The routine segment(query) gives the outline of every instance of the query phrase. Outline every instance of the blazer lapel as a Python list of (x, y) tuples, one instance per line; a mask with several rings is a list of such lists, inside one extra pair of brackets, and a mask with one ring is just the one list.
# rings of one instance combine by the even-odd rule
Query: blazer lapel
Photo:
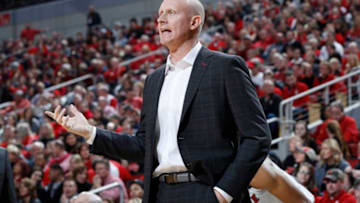
[(185, 115), (188, 110), (193, 99), (199, 87), (199, 85), (204, 74), (208, 68), (208, 61), (206, 60), (211, 54), (211, 52), (206, 48), (202, 47), (194, 63), (192, 71), (190, 77), (186, 92), (180, 121), (180, 127)]

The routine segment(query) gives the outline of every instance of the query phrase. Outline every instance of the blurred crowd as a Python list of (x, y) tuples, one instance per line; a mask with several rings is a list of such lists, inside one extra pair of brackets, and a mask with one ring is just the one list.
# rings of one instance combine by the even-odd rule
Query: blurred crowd
[[(109, 160), (89, 152), (89, 147), (83, 139), (67, 132), (43, 114), (44, 110), (51, 110), (56, 106), (74, 104), (93, 125), (121, 133), (135, 134), (139, 126), (143, 87), (146, 76), (166, 62), (166, 55), (162, 52), (122, 65), (126, 61), (162, 48), (156, 30), (156, 15), (140, 20), (132, 18), (127, 26), (117, 21), (111, 26), (105, 26), (95, 8), (90, 6), (88, 16), (88, 32), (65, 38), (61, 33), (50, 33), (26, 24), (19, 39), (8, 39), (0, 44), (0, 102), (11, 102), (7, 107), (0, 109), (0, 145), (8, 149), (19, 199), (23, 202), (66, 202), (78, 194), (114, 182), (119, 182), (121, 186), (99, 193), (104, 202), (118, 202), (121, 194), (126, 201), (140, 201), (143, 191), (143, 163), (124, 160)], [(210, 49), (241, 56), (248, 66), (267, 118), (278, 117), (279, 105), (282, 100), (356, 70), (359, 66), (360, 2), (356, 0), (272, 0), (234, 0), (207, 6), (204, 30), (200, 37), (203, 44)], [(326, 106), (319, 93), (296, 100), (293, 105), (299, 115), (306, 115), (309, 105), (319, 103), (323, 106), (321, 116), (323, 123), (311, 132), (307, 128), (308, 116), (299, 116), (293, 135), (289, 143), (289, 154), (285, 160), (278, 160), (277, 164), (293, 176), (316, 196), (318, 202), (360, 202), (360, 164), (358, 158), (359, 133), (355, 119), (344, 114), (344, 104), (336, 100), (337, 94), (348, 91), (347, 84), (340, 82), (330, 87), (331, 103)], [(94, 74), (94, 79), (49, 91), (45, 89), (89, 73)], [(272, 137), (276, 138), (279, 133), (276, 125), (271, 125)]]
[(31, 6), (35, 4), (45, 3), (47, 2), (54, 1), (56, 0), (3, 0), (1, 4), (0, 5), (0, 11), (4, 10), (15, 9), (27, 6)]

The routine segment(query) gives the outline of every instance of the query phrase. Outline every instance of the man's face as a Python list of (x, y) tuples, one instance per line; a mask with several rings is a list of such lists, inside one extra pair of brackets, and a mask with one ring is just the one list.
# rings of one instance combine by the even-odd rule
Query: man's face
[(338, 121), (340, 121), (343, 115), (343, 113), (340, 108), (333, 106), (335, 107), (331, 107), (331, 114), (332, 118)]
[(164, 0), (161, 5), (159, 9), (158, 25), (158, 29), (160, 37), (160, 43), (167, 47), (176, 47), (180, 45), (185, 41), (188, 36), (190, 32), (190, 25), (191, 19), (189, 6), (188, 8), (186, 1)]
[(290, 76), (286, 76), (286, 84), (289, 86), (294, 86), (296, 83), (296, 79), (294, 75), (288, 75)]
[(97, 165), (96, 163), (95, 170), (96, 174), (100, 176), (103, 180), (104, 179), (108, 176), (109, 170), (105, 164), (99, 163)]
[(60, 177), (60, 172), (58, 170), (54, 169), (50, 169), (49, 174), (49, 179), (53, 182), (55, 182), (57, 179), (59, 175)]
[(326, 189), (329, 194), (329, 196), (334, 196), (339, 193), (342, 188), (342, 181), (338, 180), (336, 181), (332, 181), (328, 180), (327, 182), (326, 180)]
[(77, 187), (75, 183), (75, 181), (71, 181), (73, 180), (69, 181), (65, 181), (63, 187), (63, 192), (66, 196), (67, 197), (69, 198), (75, 195), (77, 191)]

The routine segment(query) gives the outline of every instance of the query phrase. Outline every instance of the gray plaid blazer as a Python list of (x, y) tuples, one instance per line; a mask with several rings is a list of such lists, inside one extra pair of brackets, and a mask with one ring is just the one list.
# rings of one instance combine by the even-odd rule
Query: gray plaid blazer
[[(257, 96), (255, 87), (251, 80), (248, 69), (244, 61), (239, 57), (211, 51), (203, 47), (200, 51), (195, 61), (187, 89), (177, 138), (181, 155), (187, 168), (204, 183), (210, 186), (217, 186), (235, 198), (233, 202), (239, 202), (244, 195), (248, 196), (247, 188), (251, 180), (269, 152), (271, 140), (271, 136), (262, 107)], [(111, 159), (144, 160), (145, 189), (144, 202), (153, 202), (156, 195), (156, 185), (152, 179), (152, 174), (158, 163), (156, 157), (156, 144), (155, 127), (159, 97), (164, 78), (165, 67), (163, 66), (148, 76), (145, 82), (140, 127), (136, 136), (126, 135), (120, 135), (110, 131), (97, 129), (96, 137), (91, 148), (91, 152), (103, 155)]]

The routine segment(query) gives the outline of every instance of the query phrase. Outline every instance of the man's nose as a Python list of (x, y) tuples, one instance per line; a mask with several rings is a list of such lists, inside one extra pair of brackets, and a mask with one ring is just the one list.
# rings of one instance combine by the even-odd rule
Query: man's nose
[(158, 24), (165, 24), (166, 22), (165, 16), (164, 15), (160, 15), (162, 16), (159, 16), (157, 20), (158, 22)]

